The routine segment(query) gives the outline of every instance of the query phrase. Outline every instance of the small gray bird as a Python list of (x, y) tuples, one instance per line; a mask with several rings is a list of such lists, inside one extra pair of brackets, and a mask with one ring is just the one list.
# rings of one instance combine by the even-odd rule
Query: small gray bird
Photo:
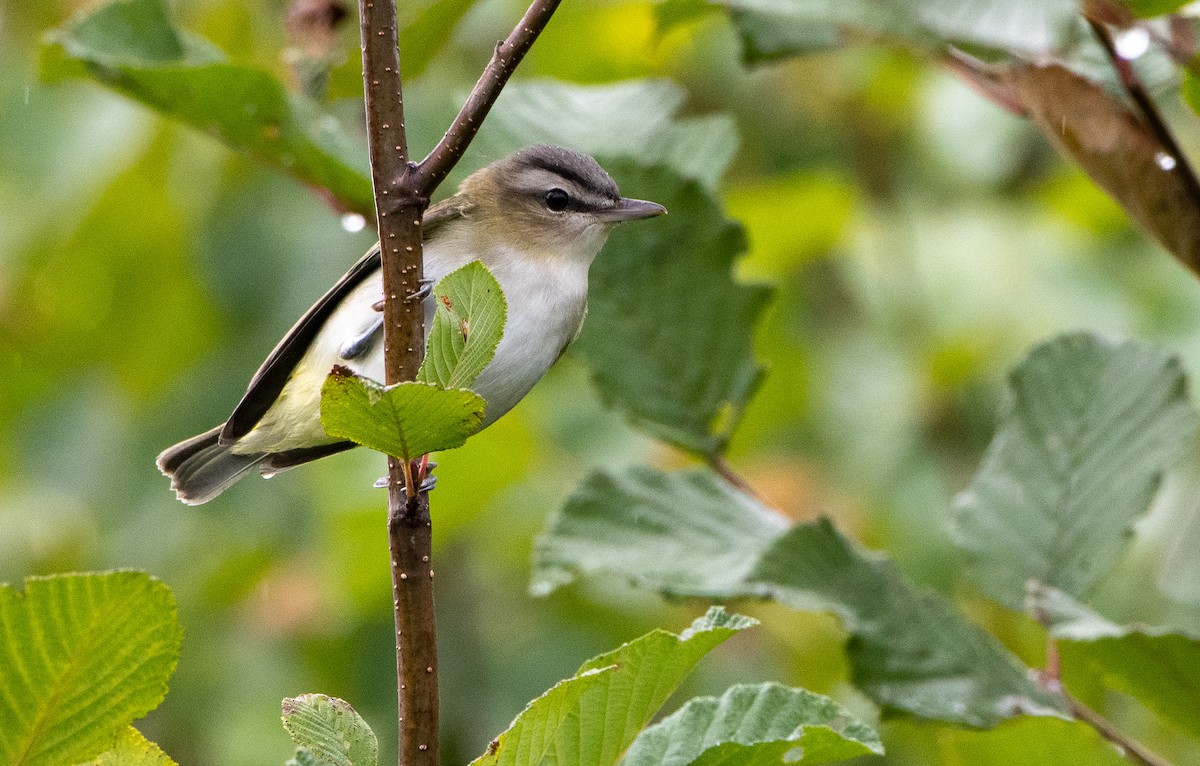
[[(491, 164), (468, 177), (453, 196), (429, 208), (423, 219), (425, 277), (434, 281), (475, 259), (484, 262), (502, 287), (508, 304), (507, 324), (493, 358), (472, 386), (486, 401), (484, 428), (518, 404), (578, 334), (586, 313), (588, 270), (616, 223), (661, 215), (667, 211), (657, 203), (621, 197), (614, 181), (593, 158), (578, 152), (550, 146), (533, 146)], [(266, 475), (354, 447), (354, 443), (329, 437), (320, 424), (320, 389), (332, 367), (339, 364), (375, 380), (384, 380), (381, 301), (383, 296), (380, 252), (377, 244), (301, 317), (258, 370), (239, 404), (224, 424), (171, 447), (158, 455), (157, 464), (182, 502), (195, 505), (211, 500), (255, 466)], [(425, 298), (426, 324), (433, 320), (434, 301)]]

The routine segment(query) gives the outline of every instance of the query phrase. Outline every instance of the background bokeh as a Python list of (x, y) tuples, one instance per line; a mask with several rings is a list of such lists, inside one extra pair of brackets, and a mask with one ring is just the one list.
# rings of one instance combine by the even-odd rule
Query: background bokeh
[[(137, 566), (162, 578), (175, 590), (186, 637), (168, 700), (140, 728), (185, 766), (281, 764), (293, 750), (277, 719), (280, 698), (314, 690), (347, 698), (394, 748), (395, 682), (383, 495), (370, 484), (384, 471), (381, 457), (359, 450), (263, 481), (252, 477), (201, 509), (178, 505), (152, 463), (160, 449), (223, 420), (279, 334), (373, 241), (370, 229), (352, 234), (312, 192), (202, 136), (87, 82), (42, 85), (35, 67), (38, 38), (86, 3), (52, 0), (0, 5), (0, 582), (60, 571)], [(1032, 132), (937, 68), (889, 45), (865, 44), (751, 71), (740, 65), (737, 40), (719, 15), (656, 37), (651, 4), (579, 0), (565, 3), (518, 73), (587, 84), (649, 76), (669, 78), (687, 89), (687, 114), (731, 113), (742, 141), (720, 192), (730, 214), (744, 223), (751, 244), (738, 276), (777, 288), (757, 333), (757, 352), (771, 369), (734, 440), (730, 461), (777, 507), (797, 520), (825, 514), (867, 546), (886, 550), (912, 579), (950, 594), (1031, 663), (1041, 653), (1028, 621), (980, 598), (963, 581), (946, 531), (955, 493), (966, 485), (990, 436), (1007, 369), (1034, 343), (1067, 328), (1146, 338), (1177, 352), (1190, 372), (1200, 371), (1200, 282), (1128, 225), (1123, 213)], [(673, 468), (688, 459), (640, 434), (600, 403), (581, 364), (568, 355), (519, 408), (461, 449), (441, 456), (433, 498), (446, 764), (469, 761), (532, 698), (593, 655), (657, 626), (680, 629), (705, 605), (664, 602), (616, 583), (596, 582), (537, 600), (527, 594), (531, 543), (546, 519), (591, 469), (642, 462)], [(1200, 460), (1194, 456), (1169, 477), (1126, 562), (1101, 585), (1093, 601), (1109, 618), (1200, 629)], [(763, 621), (707, 658), (679, 696), (719, 692), (732, 682), (776, 679), (832, 695), (869, 719), (877, 713), (847, 683), (842, 630), (833, 618), (746, 604)], [(422, 77), (406, 83), (411, 141), (418, 150), (431, 147), (498, 39), (524, 7), (508, 0), (482, 0)], [(284, 0), (197, 0), (176, 5), (179, 21), (244, 62), (287, 76)], [(1200, 747), (1163, 729), (1133, 701), (1098, 693), (1088, 700), (1179, 763), (1200, 763)], [(897, 722), (885, 725), (890, 763), (937, 763), (938, 725)], [(351, 99), (362, 89), (352, 23), (342, 35), (330, 96)], [(1194, 120), (1166, 101), (1186, 145), (1195, 144)], [(463, 172), (494, 158), (474, 152)]]

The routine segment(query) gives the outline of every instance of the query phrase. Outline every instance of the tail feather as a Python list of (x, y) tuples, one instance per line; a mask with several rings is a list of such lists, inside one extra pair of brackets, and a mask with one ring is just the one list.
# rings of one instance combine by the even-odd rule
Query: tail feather
[(172, 479), (171, 487), (179, 500), (189, 505), (203, 504), (214, 498), (248, 471), (267, 457), (267, 453), (247, 454), (236, 454), (230, 451), (230, 445), (219, 444), (218, 439), (223, 426), (219, 426), (164, 450), (156, 460), (159, 471)]

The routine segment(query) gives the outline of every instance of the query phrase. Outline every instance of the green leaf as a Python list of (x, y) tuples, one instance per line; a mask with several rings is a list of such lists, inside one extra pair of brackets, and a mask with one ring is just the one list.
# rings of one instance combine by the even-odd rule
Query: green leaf
[(349, 440), (395, 457), (411, 460), (427, 453), (459, 447), (482, 425), (485, 401), (471, 390), (447, 389), (424, 382), (405, 382), (389, 387), (359, 376), (342, 367), (335, 367), (322, 386), (321, 417), (323, 427), (330, 436)]
[(705, 471), (668, 474), (637, 466), (622, 475), (595, 473), (569, 501), (535, 545), (535, 593), (545, 593), (585, 574), (614, 575), (671, 596), (705, 596), (710, 598), (767, 597), (799, 610), (834, 612), (853, 635), (847, 648), (855, 683), (880, 704), (926, 717), (986, 727), (1021, 711), (1057, 711), (1060, 703), (1029, 680), (1024, 667), (986, 632), (971, 623), (944, 598), (914, 589), (889, 561), (861, 551), (824, 520), (787, 529), (781, 520)]
[(1188, 5), (1193, 0), (1117, 0), (1139, 18), (1153, 18), (1174, 13)]
[(444, 276), (433, 289), (436, 310), (429, 336), (426, 355), (417, 376), (418, 381), (436, 384), (444, 388), (469, 388), (491, 360), (502, 337), (506, 321), (507, 305), (502, 289), (486, 266), (481, 261), (474, 261)]
[(614, 765), (638, 734), (703, 656), (735, 633), (758, 623), (753, 619), (727, 613), (715, 606), (680, 635), (657, 630), (586, 662), (576, 674), (616, 666), (612, 672), (604, 674), (584, 692), (569, 715), (564, 718), (540, 766), (609, 766)]
[(578, 675), (560, 682), (528, 705), (517, 717), (509, 727), (490, 744), (487, 753), (471, 762), (471, 766), (537, 766), (553, 744), (555, 735), (564, 719), (576, 711), (579, 698), (607, 673), (612, 672), (615, 668), (601, 668), (582, 672)]
[(329, 766), (329, 763), (319, 758), (306, 748), (301, 747), (297, 749), (295, 755), (286, 762), (284, 766)]
[[(770, 766), (786, 763), (810, 766), (850, 759), (861, 755), (882, 754), (883, 748), (876, 733), (830, 699), (801, 689), (791, 689), (775, 683), (733, 686), (719, 698), (705, 697), (692, 699), (678, 711), (640, 734), (622, 762), (622, 766)], [(786, 758), (798, 748), (803, 749), (800, 759)]]
[(290, 92), (268, 72), (224, 62), (220, 53), (208, 44), (183, 36), (172, 27), (162, 0), (116, 0), (89, 13), (81, 14), (48, 36), (42, 48), (42, 74), (51, 79), (73, 76), (85, 76), (188, 124), (293, 175), (309, 185), (326, 188), (349, 207), (365, 215), (374, 215), (373, 193), (366, 163), (367, 149), (311, 98)]
[(121, 572), (64, 575), (26, 579), (24, 594), (0, 583), (0, 762), (8, 766), (59, 766), (86, 761), (112, 746), (115, 736), (133, 721), (154, 709), (163, 699), (178, 657), (181, 636), (173, 595), (166, 585), (142, 572)]
[(1105, 740), (1091, 727), (1081, 722), (1050, 716), (1024, 716), (1007, 721), (988, 731), (957, 728), (925, 722), (903, 721), (891, 725), (887, 731), (889, 762), (919, 764), (926, 766), (1056, 766), (1130, 766), (1116, 748)]
[[(737, 150), (738, 142), (735, 125), (729, 114), (682, 119), (677, 116), (688, 95), (682, 88), (666, 80), (635, 80), (601, 86), (584, 86), (545, 80), (508, 84), (488, 116), (487, 127), (472, 144), (474, 156), (494, 158), (537, 142), (568, 146), (602, 159), (602, 164), (611, 171), (610, 160), (633, 160), (642, 168), (658, 165), (668, 166), (681, 176), (701, 182), (707, 189), (714, 190)], [(613, 174), (625, 184), (619, 172)]]
[(1146, 512), (1166, 468), (1176, 461), (1196, 430), (1197, 416), (1187, 397), (1185, 376), (1177, 359), (1145, 343), (1108, 342), (1086, 334), (1068, 334), (1040, 345), (1012, 372), (998, 430), (969, 489), (960, 496), (955, 523), (955, 541), (967, 554), (971, 576), (989, 595), (1014, 608), (1021, 609), (1027, 580), (1034, 579), (1077, 595), (1084, 593), (1116, 562), (1129, 540), (1133, 519)]
[(144, 736), (134, 727), (128, 726), (118, 735), (115, 745), (95, 759), (80, 766), (177, 766), (176, 762), (169, 757), (155, 744), (146, 740)]
[(1191, 736), (1200, 738), (1200, 710), (1195, 703), (1200, 697), (1200, 636), (1183, 631), (1152, 627), (1116, 625), (1077, 602), (1064, 592), (1043, 585), (1031, 595), (1029, 608), (1040, 619), (1051, 624), (1051, 631), (1058, 641), (1067, 679), (1076, 674), (1093, 679), (1136, 698), (1159, 715)]
[(629, 163), (613, 163), (615, 173), (645, 196), (666, 206), (671, 214), (655, 221), (618, 227), (591, 269), (589, 315), (575, 347), (589, 364), (602, 397), (625, 412), (637, 424), (655, 436), (704, 456), (723, 451), (764, 372), (752, 353), (754, 327), (770, 294), (769, 288), (739, 284), (731, 275), (734, 259), (746, 249), (742, 227), (724, 217), (718, 204), (698, 185), (664, 169), (645, 170)]
[(660, 39), (674, 29), (706, 17), (718, 12), (721, 6), (708, 0), (663, 0), (655, 3), (653, 8), (656, 30), (656, 34)]
[(401, 58), (401, 69), (405, 79), (419, 77), (438, 53), (444, 48), (462, 19), (474, 5), (475, 0), (437, 0), (421, 9), (416, 18), (401, 31), (399, 43)]
[(901, 38), (920, 47), (942, 49), (948, 42), (1030, 54), (1061, 49), (1069, 40), (1078, 16), (1075, 0), (895, 0), (885, 3), (874, 0), (729, 0), (730, 19), (742, 38), (744, 57), (751, 64), (830, 48), (840, 44), (848, 31)]
[(343, 700), (321, 694), (306, 694), (299, 697), (283, 699), (282, 708), (283, 725), (295, 743), (315, 757), (319, 762), (331, 766), (377, 766), (378, 744), (373, 731), (351, 705)]

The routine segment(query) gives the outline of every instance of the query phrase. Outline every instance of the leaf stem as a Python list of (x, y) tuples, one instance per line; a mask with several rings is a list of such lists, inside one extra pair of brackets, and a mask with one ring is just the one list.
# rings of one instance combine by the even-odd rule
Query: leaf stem
[(710, 467), (729, 484), (768, 507), (774, 508), (764, 497), (755, 490), (753, 486), (730, 466), (722, 454), (717, 453), (707, 456), (707, 461)]
[(1067, 693), (1061, 692), (1067, 702), (1074, 717), (1088, 724), (1107, 740), (1118, 747), (1128, 759), (1142, 766), (1172, 766), (1172, 764), (1146, 748), (1141, 744), (1126, 735), (1108, 720)]

